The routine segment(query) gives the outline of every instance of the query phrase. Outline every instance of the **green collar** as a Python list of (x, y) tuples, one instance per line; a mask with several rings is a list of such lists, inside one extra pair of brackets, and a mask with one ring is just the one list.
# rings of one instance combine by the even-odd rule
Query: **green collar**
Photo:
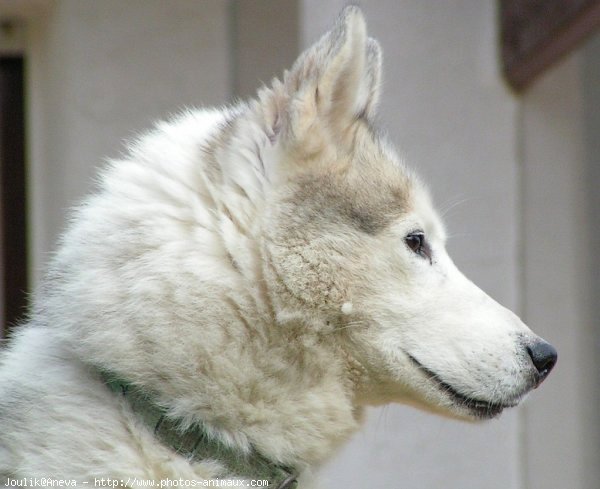
[(225, 466), (230, 474), (242, 479), (269, 480), (269, 486), (278, 489), (291, 489), (296, 486), (297, 474), (290, 468), (275, 463), (267, 459), (254, 448), (249, 454), (244, 454), (210, 435), (201, 424), (194, 425), (185, 431), (181, 430), (177, 421), (166, 416), (166, 410), (153, 401), (152, 396), (139, 387), (122, 380), (110, 373), (102, 371), (101, 376), (107, 386), (116, 393), (125, 397), (134, 412), (153, 432), (158, 439), (181, 455), (191, 460), (198, 461), (209, 459), (216, 460)]

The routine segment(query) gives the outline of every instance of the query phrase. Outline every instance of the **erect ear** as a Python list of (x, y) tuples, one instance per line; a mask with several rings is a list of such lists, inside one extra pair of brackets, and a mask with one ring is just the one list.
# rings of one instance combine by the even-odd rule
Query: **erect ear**
[(367, 38), (365, 20), (359, 8), (352, 6), (345, 8), (332, 30), (326, 33), (319, 41), (300, 56), (290, 71), (285, 74), (283, 83), (279, 88), (283, 90), (283, 103), (279, 104), (282, 137), (293, 145), (301, 145), (308, 153), (319, 149), (314, 145), (322, 144), (324, 134), (340, 139), (344, 139), (353, 123), (360, 117), (373, 118), (378, 99), (381, 70), (381, 51), (376, 41)]
[(367, 42), (366, 67), (365, 73), (361, 82), (360, 91), (357, 101), (358, 114), (367, 119), (374, 119), (379, 100), (382, 69), (382, 54), (380, 46), (376, 40), (369, 38)]

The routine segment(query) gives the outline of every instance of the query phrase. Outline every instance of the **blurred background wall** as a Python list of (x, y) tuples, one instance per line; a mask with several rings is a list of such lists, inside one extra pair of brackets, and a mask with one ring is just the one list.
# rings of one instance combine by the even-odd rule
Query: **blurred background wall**
[[(371, 410), (365, 427), (322, 471), (323, 486), (348, 488), (491, 489), (596, 488), (600, 479), (600, 416), (598, 412), (600, 333), (598, 326), (600, 271), (596, 250), (600, 242), (600, 36), (596, 36), (540, 77), (526, 92), (517, 95), (507, 87), (500, 69), (497, 6), (493, 0), (452, 0), (445, 2), (410, 0), (363, 0), (370, 35), (382, 42), (385, 63), (381, 123), (407, 159), (427, 181), (450, 229), (449, 251), (464, 272), (497, 300), (519, 313), (534, 330), (558, 347), (560, 361), (550, 378), (522, 406), (483, 426), (442, 419), (399, 405)], [(67, 210), (91, 189), (95, 172), (105, 158), (120, 154), (128, 138), (184, 107), (223, 104), (248, 95), (292, 63), (299, 51), (317, 39), (330, 25), (346, 1), (337, 0), (0, 0), (0, 56), (25, 56), (29, 277), (34, 288), (66, 220)]]

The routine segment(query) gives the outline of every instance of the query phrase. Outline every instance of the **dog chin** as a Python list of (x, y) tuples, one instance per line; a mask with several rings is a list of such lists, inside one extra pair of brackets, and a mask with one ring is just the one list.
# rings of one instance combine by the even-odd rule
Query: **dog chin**
[(426, 400), (424, 399), (414, 399), (404, 400), (403, 403), (414, 407), (422, 411), (428, 412), (436, 415), (455, 420), (469, 422), (475, 422), (484, 421), (499, 417), (505, 408), (512, 407), (515, 405), (507, 405), (492, 403), (481, 403), (481, 401), (477, 401), (478, 405), (466, 405), (455, 401), (446, 397), (446, 399), (442, 399), (438, 402), (430, 398)]
[(478, 399), (463, 395), (450, 387), (442, 386), (437, 387), (443, 389), (444, 396), (448, 398), (451, 402), (449, 408), (453, 415), (458, 418), (473, 421), (487, 420), (499, 417), (505, 409), (517, 406), (522, 396), (503, 402)]
[(480, 421), (487, 420), (499, 417), (505, 408), (513, 407), (513, 404), (508, 405), (493, 403), (477, 400), (473, 400), (466, 404), (457, 406), (461, 413), (456, 416), (469, 421)]
[(423, 404), (419, 403), (419, 407), (438, 414), (457, 419), (469, 421), (481, 421), (496, 418), (500, 416), (504, 409), (511, 408), (517, 406), (530, 389), (528, 388), (523, 392), (511, 397), (507, 400), (499, 401), (492, 401), (471, 397), (460, 392), (451, 385), (445, 382), (434, 372), (425, 367), (411, 355), (407, 355), (413, 364), (428, 380), (433, 385), (436, 392), (435, 397), (441, 396), (440, 402), (431, 402), (431, 398)]

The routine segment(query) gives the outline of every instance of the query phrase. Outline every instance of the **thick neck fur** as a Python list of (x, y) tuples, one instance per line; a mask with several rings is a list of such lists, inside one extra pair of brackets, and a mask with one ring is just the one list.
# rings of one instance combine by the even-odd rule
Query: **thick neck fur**
[(278, 318), (272, 285), (265, 275), (265, 257), (258, 239), (269, 183), (265, 163), (273, 140), (260, 121), (264, 114), (255, 114), (245, 106), (225, 114), (205, 111), (191, 112), (169, 123), (162, 124), (131, 148), (131, 157), (113, 163), (104, 174), (100, 191), (79, 208), (51, 269), (36, 315), (38, 321), (56, 326), (55, 332), (88, 364), (107, 369), (156, 393), (173, 414), (185, 423), (203, 419), (220, 436), (246, 450), (252, 444), (270, 459), (301, 468), (322, 461), (357, 428), (360, 411), (353, 403), (353, 384), (332, 330), (308, 317)]

